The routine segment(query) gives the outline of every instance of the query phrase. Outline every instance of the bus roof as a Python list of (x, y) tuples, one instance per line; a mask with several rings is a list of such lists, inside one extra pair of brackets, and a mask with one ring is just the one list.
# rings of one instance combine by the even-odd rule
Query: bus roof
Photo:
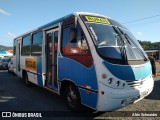
[(106, 17), (106, 16), (94, 13), (84, 12), (74, 12), (76, 13), (72, 13), (60, 18), (49, 23), (39, 27), (30, 31), (20, 35), (13, 39), (17, 39), (32, 32), (39, 30), (46, 29), (51, 26), (57, 24), (67, 18), (74, 16), (78, 16), (79, 14), (88, 15), (95, 15), (99, 16)]

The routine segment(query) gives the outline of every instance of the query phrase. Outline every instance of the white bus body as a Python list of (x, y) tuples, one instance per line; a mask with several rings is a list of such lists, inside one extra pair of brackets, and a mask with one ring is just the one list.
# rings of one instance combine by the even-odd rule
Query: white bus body
[(105, 16), (91, 13), (74, 13), (54, 21), (22, 35), (14, 39), (14, 54), (13, 59), (14, 73), (21, 77), (25, 80), (28, 86), (30, 82), (54, 92), (60, 95), (64, 95), (70, 108), (74, 110), (80, 107), (80, 103), (98, 111), (112, 111), (136, 102), (150, 94), (153, 88), (153, 81), (150, 62), (138, 42), (126, 28), (117, 22)]

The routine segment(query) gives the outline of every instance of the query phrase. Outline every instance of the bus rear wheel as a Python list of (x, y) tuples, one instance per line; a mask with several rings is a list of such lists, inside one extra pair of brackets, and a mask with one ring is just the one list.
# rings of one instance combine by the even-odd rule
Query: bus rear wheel
[(28, 76), (26, 72), (25, 73), (23, 77), (23, 78), (25, 81), (26, 86), (30, 86), (31, 84), (28, 79)]
[(66, 86), (66, 90), (64, 91), (66, 91), (65, 98), (67, 102), (67, 104), (71, 110), (75, 111), (80, 110), (81, 105), (80, 104), (80, 96), (78, 90), (76, 86), (72, 84), (70, 84), (67, 88)]

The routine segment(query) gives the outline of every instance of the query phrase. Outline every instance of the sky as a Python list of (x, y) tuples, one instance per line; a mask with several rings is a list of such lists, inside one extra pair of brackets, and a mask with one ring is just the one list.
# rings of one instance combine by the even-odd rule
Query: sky
[(0, 45), (13, 46), (13, 40), (15, 37), (32, 30), (38, 27), (48, 23), (71, 13), (78, 12), (88, 12), (101, 14), (109, 17), (121, 23), (129, 29), (132, 33), (138, 40), (156, 42), (160, 42), (160, 0), (0, 0)]

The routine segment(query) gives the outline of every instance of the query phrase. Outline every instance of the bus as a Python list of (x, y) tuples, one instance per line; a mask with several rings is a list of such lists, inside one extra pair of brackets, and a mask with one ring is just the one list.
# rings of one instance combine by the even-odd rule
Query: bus
[(152, 76), (151, 64), (146, 54), (136, 39), (126, 27), (114, 20), (106, 16), (93, 13), (81, 12), (76, 12), (63, 17), (40, 27), (17, 37), (14, 40), (13, 70), (15, 74), (21, 77), (25, 82), (27, 86), (33, 83), (41, 87), (51, 91), (59, 95), (64, 96), (67, 104), (71, 110), (78, 110), (83, 105), (98, 111), (112, 111), (139, 101), (151, 93), (154, 83)]

